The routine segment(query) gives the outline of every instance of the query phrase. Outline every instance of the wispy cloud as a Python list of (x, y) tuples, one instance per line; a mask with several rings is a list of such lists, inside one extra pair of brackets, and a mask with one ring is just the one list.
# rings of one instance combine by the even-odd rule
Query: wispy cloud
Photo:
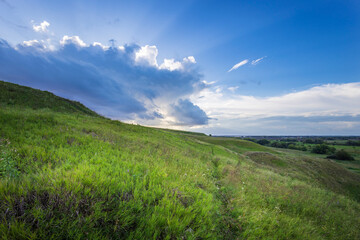
[(234, 92), (240, 87), (236, 86), (232, 86), (234, 87), (228, 87), (228, 90), (232, 92)]
[(230, 72), (237, 69), (242, 66), (248, 63), (250, 61), (247, 59), (244, 60), (234, 65), (228, 72)]
[(252, 61), (251, 63), (252, 65), (256, 65), (262, 61), (263, 59), (267, 57), (268, 56), (263, 56), (265, 57), (262, 57)]
[[(49, 25), (50, 27), (50, 23), (46, 21), (44, 21), (39, 24), (40, 25), (33, 24), (33, 30), (36, 32), (41, 32), (39, 33), (45, 32), (49, 31), (48, 30)], [(34, 23), (34, 21), (31, 22)]]

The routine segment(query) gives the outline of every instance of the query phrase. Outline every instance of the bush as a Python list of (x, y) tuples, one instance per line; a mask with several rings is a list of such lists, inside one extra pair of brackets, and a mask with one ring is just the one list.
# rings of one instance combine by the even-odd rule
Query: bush
[(350, 161), (355, 159), (347, 152), (343, 149), (342, 149), (338, 151), (334, 154), (327, 157), (327, 158), (341, 160), (348, 160)]
[(319, 144), (315, 146), (314, 146), (312, 150), (311, 151), (312, 153), (321, 154), (328, 154), (333, 153), (337, 150), (333, 147), (329, 147), (328, 145), (324, 144)]
[(321, 139), (317, 139), (319, 138), (315, 139), (308, 138), (304, 140), (304, 143), (311, 144), (322, 144), (325, 142)]
[(348, 140), (345, 145), (352, 146), (360, 146), (360, 141), (350, 140)]
[(269, 140), (265, 139), (261, 139), (257, 141), (258, 144), (263, 145), (267, 145), (271, 142)]

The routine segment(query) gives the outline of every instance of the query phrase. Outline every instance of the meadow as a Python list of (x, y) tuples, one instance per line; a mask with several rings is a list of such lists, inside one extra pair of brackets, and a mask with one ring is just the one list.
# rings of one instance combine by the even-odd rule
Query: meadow
[(98, 115), (81, 104), (58, 97), (50, 93), (0, 81), (0, 239), (360, 239), (360, 175), (344, 167), (336, 161), (317, 157), (301, 151), (271, 148), (248, 141), (234, 138), (209, 137), (203, 134), (154, 128), (122, 123)]

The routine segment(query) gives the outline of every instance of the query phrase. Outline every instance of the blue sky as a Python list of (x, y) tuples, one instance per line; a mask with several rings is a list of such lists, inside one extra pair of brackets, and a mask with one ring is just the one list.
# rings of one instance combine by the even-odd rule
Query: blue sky
[(311, 135), (360, 134), (360, 2), (339, 0), (315, 1), (90, 1), (35, 1), (0, 0), (0, 79), (51, 91), (59, 95), (80, 101), (100, 113), (115, 119), (147, 125), (185, 129), (215, 134), (272, 135), (282, 134)]

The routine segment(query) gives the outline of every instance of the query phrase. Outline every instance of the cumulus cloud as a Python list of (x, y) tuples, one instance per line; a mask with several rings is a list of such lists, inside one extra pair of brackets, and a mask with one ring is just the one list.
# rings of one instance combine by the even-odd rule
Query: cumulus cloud
[(244, 60), (236, 64), (229, 70), (227, 71), (230, 72), (237, 69), (242, 66), (248, 63), (249, 60), (247, 59)]
[(253, 65), (257, 65), (259, 63), (265, 58), (267, 57), (265, 56), (260, 58), (259, 58), (255, 60), (252, 60), (251, 64)]
[[(69, 45), (73, 44), (80, 47), (86, 47), (86, 46), (85, 42), (81, 40), (79, 36), (71, 36), (71, 37), (66, 35), (60, 40), (60, 44), (63, 45), (63, 46), (68, 44)], [(101, 46), (101, 44), (95, 43), (95, 45), (93, 44), (95, 46)]]
[[(191, 102), (182, 100), (206, 87), (202, 80), (202, 76), (193, 65), (195, 58), (188, 58), (186, 63), (182, 62), (182, 68), (176, 69), (160, 68), (157, 64), (157, 46), (150, 46), (126, 45), (121, 47), (111, 46), (105, 46), (99, 43), (87, 44), (77, 36), (64, 36), (61, 40), (58, 48), (45, 50), (40, 47), (44, 42), (36, 40), (26, 41), (13, 47), (4, 40), (0, 40), (0, 79), (53, 92), (58, 95), (82, 102), (87, 106), (103, 115), (117, 119), (142, 121), (154, 119), (161, 121), (167, 121), (171, 119), (178, 124), (188, 125), (205, 123), (203, 114), (188, 114), (185, 107), (189, 107), (188, 112), (202, 111), (197, 106), (191, 106)], [(181, 115), (167, 109), (181, 109)]]
[(158, 66), (157, 58), (158, 54), (158, 50), (156, 46), (152, 46), (146, 45), (138, 49), (135, 53), (135, 62), (140, 65), (147, 65), (155, 67), (159, 69), (165, 69), (171, 71), (179, 70), (183, 70), (187, 68), (190, 64), (195, 64), (196, 62), (195, 58), (192, 56), (187, 57), (183, 58), (182, 62), (178, 61), (174, 59), (167, 59), (165, 58), (162, 64)]
[(193, 56), (189, 56), (185, 58), (184, 57), (183, 62), (196, 63), (196, 61), (194, 57)]
[(157, 61), (158, 50), (156, 46), (151, 46), (147, 45), (142, 47), (136, 52), (135, 57), (135, 61), (139, 63), (146, 63), (150, 65), (151, 66), (158, 66)]
[(164, 59), (164, 61), (159, 67), (159, 69), (166, 69), (170, 71), (178, 70), (182, 70), (186, 69), (189, 65), (197, 63), (196, 62), (195, 58), (192, 56), (188, 56), (190, 57), (183, 58), (182, 62), (178, 61), (177, 61), (174, 59)]
[(45, 32), (49, 31), (48, 30), (49, 25), (50, 27), (50, 23), (46, 21), (44, 21), (39, 24), (40, 25), (33, 24), (33, 30), (36, 32), (41, 32), (39, 33)]
[(171, 71), (176, 70), (178, 70), (182, 68), (182, 63), (178, 61), (176, 61), (173, 59), (164, 59), (164, 62), (160, 65), (160, 69), (167, 69)]
[(22, 45), (26, 47), (34, 47), (42, 49), (46, 48), (45, 47), (43, 43), (37, 40), (31, 40), (27, 41), (23, 41)]

